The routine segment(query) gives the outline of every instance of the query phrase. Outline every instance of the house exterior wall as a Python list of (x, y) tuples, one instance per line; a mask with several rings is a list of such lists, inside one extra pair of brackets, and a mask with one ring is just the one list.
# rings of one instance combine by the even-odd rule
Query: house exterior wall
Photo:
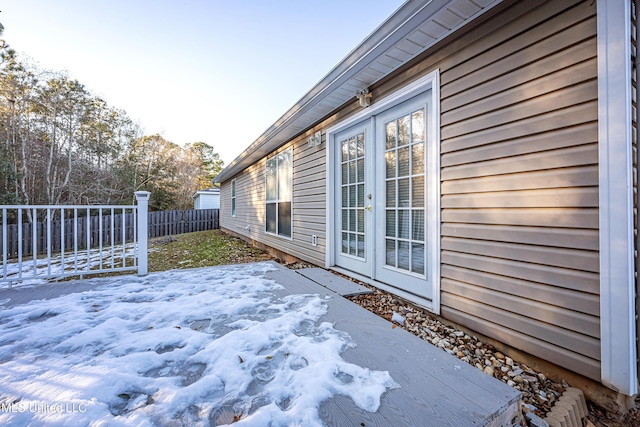
[[(236, 177), (236, 217), (231, 217), (231, 186), (230, 181), (221, 184), (221, 195), (223, 202), (220, 214), (220, 223), (222, 228), (290, 254), (305, 261), (320, 265), (324, 263), (325, 245), (325, 219), (326, 215), (325, 200), (326, 179), (324, 165), (324, 144), (319, 147), (308, 147), (307, 138), (301, 138), (284, 146), (279, 152), (293, 146), (293, 184), (292, 207), (292, 239), (265, 233), (265, 158), (249, 167)], [(317, 236), (318, 246), (312, 246), (312, 235)]]
[[(374, 102), (439, 67), (441, 75), (441, 315), (445, 318), (598, 381), (600, 377), (599, 278), (596, 6), (590, 1), (513, 2), (465, 33), (455, 35), (444, 45), (432, 49), (371, 88)], [(237, 175), (237, 218), (230, 217), (230, 180), (222, 184), (221, 227), (317, 264), (324, 265), (326, 245), (326, 163), (324, 146), (307, 148), (305, 135), (283, 147), (294, 146), (293, 181), (293, 238), (289, 240), (264, 234), (264, 159)], [(356, 110), (355, 101), (313, 129), (325, 129)], [(311, 234), (319, 236), (319, 247), (311, 247)]]

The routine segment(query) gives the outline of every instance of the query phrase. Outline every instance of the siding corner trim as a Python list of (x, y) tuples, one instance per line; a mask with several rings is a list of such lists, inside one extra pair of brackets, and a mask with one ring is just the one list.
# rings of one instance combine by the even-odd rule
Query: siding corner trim
[(600, 271), (601, 381), (608, 387), (630, 396), (638, 393), (638, 378), (636, 352), (633, 213), (632, 111), (631, 74), (631, 0), (597, 1), (598, 91), (599, 187)]

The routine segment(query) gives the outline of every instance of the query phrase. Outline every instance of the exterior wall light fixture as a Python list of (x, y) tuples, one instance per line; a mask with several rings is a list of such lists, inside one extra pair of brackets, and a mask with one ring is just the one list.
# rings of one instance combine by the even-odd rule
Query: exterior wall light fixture
[(321, 145), (321, 131), (316, 131), (313, 135), (309, 137), (308, 141), (308, 145), (309, 147), (313, 147)]
[(364, 89), (357, 90), (355, 94), (359, 101), (360, 106), (365, 108), (369, 106), (370, 106), (372, 94), (369, 92), (368, 88), (364, 88)]

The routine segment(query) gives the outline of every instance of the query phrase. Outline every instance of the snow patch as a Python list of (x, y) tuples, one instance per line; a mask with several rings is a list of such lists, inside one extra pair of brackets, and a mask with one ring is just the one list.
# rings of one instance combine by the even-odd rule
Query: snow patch
[[(129, 276), (100, 279), (105, 284), (89, 291), (0, 310), (0, 403), (16, 411), (0, 411), (0, 424), (119, 425), (210, 425), (235, 419), (238, 426), (293, 425), (323, 425), (318, 413), (321, 403), (337, 395), (349, 396), (362, 410), (377, 411), (382, 393), (396, 385), (388, 372), (374, 371), (347, 362), (340, 356), (343, 351), (356, 345), (347, 333), (335, 329), (332, 324), (318, 321), (327, 311), (327, 301), (318, 295), (300, 294), (278, 298), (273, 292), (283, 287), (263, 276), (274, 267), (267, 263), (154, 273), (144, 278)], [(61, 405), (62, 411), (29, 411), (36, 405)]]

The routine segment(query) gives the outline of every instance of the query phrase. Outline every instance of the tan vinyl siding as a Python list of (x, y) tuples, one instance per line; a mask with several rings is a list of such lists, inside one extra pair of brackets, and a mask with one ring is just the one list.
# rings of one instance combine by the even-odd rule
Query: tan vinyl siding
[[(230, 207), (226, 207), (224, 201), (221, 211), (221, 227), (262, 243), (284, 252), (289, 253), (303, 260), (319, 265), (324, 265), (325, 253), (325, 240), (326, 184), (324, 163), (325, 145), (308, 148), (305, 138), (293, 143), (293, 188), (292, 211), (292, 239), (282, 238), (265, 232), (265, 159), (263, 159), (236, 176), (236, 191), (237, 217), (231, 217)], [(230, 183), (223, 183), (221, 192), (223, 201), (230, 200)], [(318, 237), (318, 246), (314, 247), (311, 243), (313, 234)], [(287, 149), (290, 145), (283, 146), (282, 150)]]
[(441, 172), (442, 242), (441, 312), (444, 317), (595, 379), (600, 375), (599, 308), (597, 93), (596, 23), (594, 6), (586, 2), (555, 2), (523, 14), (508, 24), (509, 10), (488, 24), (496, 29), (491, 34), (492, 46), (482, 39), (457, 52), (458, 61), (445, 61), (449, 67), (441, 69), (442, 92), (441, 141), (442, 168)]

